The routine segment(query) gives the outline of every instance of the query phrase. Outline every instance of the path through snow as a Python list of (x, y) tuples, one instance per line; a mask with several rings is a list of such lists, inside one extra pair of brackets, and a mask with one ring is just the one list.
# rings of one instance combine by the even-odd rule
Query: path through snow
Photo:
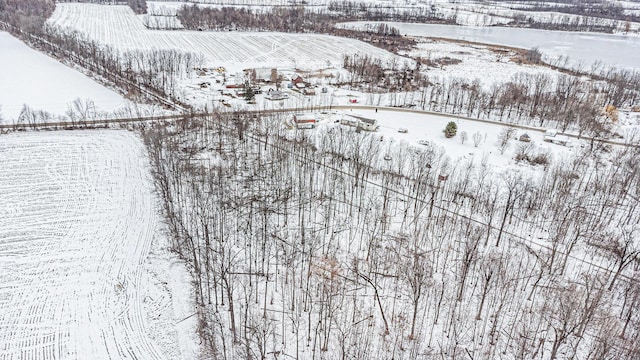
[[(185, 314), (175, 312), (170, 287), (157, 285), (159, 276), (173, 266), (154, 256), (152, 264), (146, 263), (152, 242), (157, 238), (160, 225), (144, 145), (133, 134), (125, 131), (78, 131), (12, 134), (0, 136), (0, 288), (0, 359), (161, 359), (178, 357), (179, 334), (173, 329), (158, 330), (154, 321), (163, 321), (162, 327)], [(166, 308), (150, 320), (151, 306)], [(158, 270), (149, 273), (150, 265)]]

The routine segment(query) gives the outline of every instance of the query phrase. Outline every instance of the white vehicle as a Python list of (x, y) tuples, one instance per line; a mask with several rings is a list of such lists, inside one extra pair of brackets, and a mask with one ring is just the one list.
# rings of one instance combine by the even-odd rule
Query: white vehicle
[(406, 128), (399, 128), (398, 131), (398, 133), (408, 133), (408, 129)]
[(428, 145), (431, 143), (427, 140), (421, 139), (417, 141), (418, 144), (423, 145)]

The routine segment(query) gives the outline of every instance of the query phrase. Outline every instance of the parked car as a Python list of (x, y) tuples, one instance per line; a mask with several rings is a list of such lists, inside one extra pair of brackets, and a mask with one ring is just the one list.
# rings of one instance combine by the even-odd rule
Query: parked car
[(398, 131), (400, 133), (408, 133), (408, 129), (406, 128), (399, 128)]
[(423, 145), (428, 145), (431, 143), (427, 140), (425, 140), (421, 139), (417, 141), (418, 144)]

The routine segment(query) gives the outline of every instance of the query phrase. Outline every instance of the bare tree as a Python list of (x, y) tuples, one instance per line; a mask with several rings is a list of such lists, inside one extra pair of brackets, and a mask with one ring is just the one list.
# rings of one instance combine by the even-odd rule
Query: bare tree
[(461, 144), (464, 144), (467, 139), (468, 139), (468, 135), (466, 131), (462, 131), (460, 134), (460, 138)]
[(516, 128), (512, 127), (504, 127), (498, 136), (498, 147), (500, 151), (501, 154), (505, 154), (504, 153), (509, 146), (514, 137), (517, 130)]
[(592, 241), (591, 245), (601, 250), (608, 256), (612, 258), (614, 262), (613, 277), (607, 290), (611, 291), (622, 272), (626, 268), (631, 264), (638, 261), (640, 257), (640, 246), (637, 241), (638, 226), (627, 226), (619, 228), (619, 232), (604, 232), (596, 241)]
[(475, 132), (472, 137), (474, 143), (474, 147), (476, 147), (477, 148), (481, 143), (483, 139), (483, 137), (480, 132)]

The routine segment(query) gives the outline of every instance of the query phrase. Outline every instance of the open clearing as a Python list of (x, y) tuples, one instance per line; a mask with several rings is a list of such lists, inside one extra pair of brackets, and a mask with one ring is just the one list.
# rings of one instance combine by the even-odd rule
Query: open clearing
[(111, 6), (87, 4), (57, 4), (55, 11), (48, 23), (84, 33), (91, 39), (121, 51), (161, 49), (186, 51), (203, 55), (206, 65), (247, 68), (258, 67), (293, 67), (307, 69), (314, 69), (342, 66), (344, 54), (359, 53), (390, 60), (394, 55), (386, 51), (357, 40), (324, 35), (308, 34), (292, 34), (269, 32), (209, 32), (148, 30), (128, 6)]
[[(0, 279), (0, 359), (129, 359), (196, 358), (189, 350), (189, 328), (181, 329), (174, 324), (190, 315), (188, 308), (176, 300), (189, 295), (187, 291), (176, 291), (187, 279), (178, 280), (187, 270), (175, 271), (179, 267), (158, 249), (160, 222), (144, 147), (139, 139), (126, 131), (84, 131), (80, 132), (13, 133), (0, 138)], [(181, 326), (191, 326), (187, 320)]]

